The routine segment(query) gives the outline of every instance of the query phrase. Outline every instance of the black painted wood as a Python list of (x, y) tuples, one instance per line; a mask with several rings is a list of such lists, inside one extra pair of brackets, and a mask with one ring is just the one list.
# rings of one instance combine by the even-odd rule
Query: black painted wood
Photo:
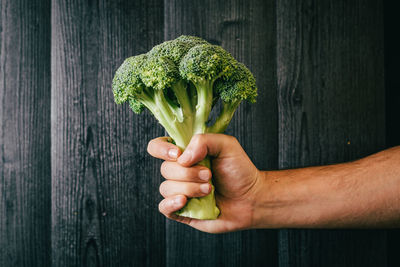
[[(399, 121), (400, 107), (400, 81), (398, 78), (398, 64), (400, 61), (400, 52), (397, 47), (400, 47), (400, 41), (395, 33), (398, 27), (398, 12), (400, 5), (397, 1), (392, 1), (384, 0), (384, 25), (385, 30), (384, 34), (385, 48), (385, 78), (386, 100), (386, 134), (387, 138), (386, 143), (387, 147), (390, 147), (400, 145), (400, 125)], [(388, 252), (388, 266), (393, 267), (400, 266), (400, 256), (399, 252), (400, 246), (400, 229), (388, 231), (388, 242), (387, 246)]]
[(335, 163), (355, 159), (382, 149), (386, 146), (398, 145), (398, 98), (396, 29), (396, 5), (385, 1), (386, 93), (383, 86), (383, 17), (382, 2), (377, 0), (337, 1), (263, 1), (259, 0), (243, 1), (124, 0), (52, 1), (2, 0), (0, 7), (0, 266), (87, 266), (278, 266), (308, 266), (398, 266), (398, 231), (310, 230), (286, 230), (280, 231), (262, 230), (216, 235), (201, 233), (188, 227), (165, 219), (156, 208), (161, 198), (157, 189), (162, 179), (159, 172), (160, 163), (145, 153), (147, 141), (165, 133), (148, 112), (137, 117), (127, 106), (117, 106), (112, 100), (111, 81), (116, 69), (126, 57), (147, 51), (154, 45), (182, 34), (195, 34), (224, 47), (253, 70), (260, 90), (257, 105), (242, 104), (226, 133), (236, 136), (259, 169), (273, 169)]
[[(271, 168), (277, 168), (277, 125), (275, 35), (275, 5), (273, 1), (226, 1), (192, 1), (174, 0), (165, 5), (165, 39), (172, 39), (180, 35), (185, 34), (200, 36), (212, 43), (220, 45), (232, 53), (234, 57), (243, 62), (252, 70), (256, 77), (259, 90), (258, 101), (256, 105), (242, 104), (228, 129), (227, 133), (236, 136), (258, 168), (264, 169)], [(167, 266), (277, 266), (277, 240), (276, 231), (261, 230), (255, 231), (248, 231), (218, 235), (213, 235), (202, 233), (172, 221), (167, 221)]]
[(0, 266), (50, 266), (50, 211), (51, 205), (50, 138), (50, 1), (10, 0), (0, 1)]
[(149, 139), (163, 134), (162, 130), (148, 113), (137, 117), (126, 105), (118, 106), (114, 103), (111, 88), (111, 81), (116, 69), (126, 57), (145, 52), (154, 45), (162, 41), (163, 23), (163, 2), (158, 0), (134, 1), (78, 1), (56, 0), (52, 4), (52, 127), (51, 131), (52, 143), (52, 266), (163, 266), (165, 261), (165, 221), (158, 211), (158, 203), (161, 199), (158, 192), (158, 186), (161, 181), (158, 171), (159, 164), (146, 153), (146, 146)]
[(385, 78), (386, 100), (386, 112), (387, 146), (390, 147), (400, 145), (400, 125), (399, 121), (400, 107), (400, 80), (398, 77), (398, 64), (400, 60), (400, 53), (397, 48), (400, 47), (400, 40), (396, 36), (395, 32), (398, 27), (398, 12), (396, 12), (400, 7), (400, 2), (385, 0), (384, 3), (384, 15), (385, 33), (384, 31), (385, 39)]
[[(286, 168), (333, 163), (353, 160), (383, 149), (385, 145), (385, 114), (383, 68), (383, 22), (381, 1), (370, 0), (350, 1), (297, 1), (279, 0), (277, 4), (277, 41), (279, 132), (279, 168)], [(282, 230), (279, 235), (279, 254), (280, 266), (387, 266), (386, 231), (298, 230)]]

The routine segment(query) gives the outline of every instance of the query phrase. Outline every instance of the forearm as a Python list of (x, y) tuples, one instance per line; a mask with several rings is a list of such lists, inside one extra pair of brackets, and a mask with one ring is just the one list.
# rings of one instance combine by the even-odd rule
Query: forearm
[(333, 165), (287, 170), (262, 172), (259, 181), (259, 189), (254, 206), (253, 228), (294, 228), (299, 227), (312, 228), (332, 228), (347, 227), (351, 228), (374, 227), (400, 227), (400, 147), (396, 147), (353, 162)]

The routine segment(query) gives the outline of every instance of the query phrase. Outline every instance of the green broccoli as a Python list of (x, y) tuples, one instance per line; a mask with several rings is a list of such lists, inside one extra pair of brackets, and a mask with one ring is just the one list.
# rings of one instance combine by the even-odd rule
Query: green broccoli
[[(116, 72), (112, 86), (116, 104), (127, 102), (135, 113), (141, 113), (144, 107), (148, 108), (166, 130), (177, 146), (184, 150), (189, 143), (193, 135), (204, 133), (223, 133), (227, 127), (241, 101), (245, 99), (254, 104), (257, 93), (257, 89), (255, 80), (252, 74), (243, 64), (238, 62), (226, 51), (222, 47), (211, 44), (201, 38), (190, 36), (181, 36), (174, 40), (167, 41), (152, 48), (148, 53), (135, 56), (126, 59)], [(204, 197), (190, 199), (184, 208), (177, 212), (178, 215), (200, 219), (216, 219), (220, 212), (216, 205), (214, 193), (214, 185), (210, 194)], [(222, 110), (212, 125), (208, 125), (210, 113), (217, 100), (222, 99)], [(210, 168), (210, 158), (205, 158), (200, 164)]]

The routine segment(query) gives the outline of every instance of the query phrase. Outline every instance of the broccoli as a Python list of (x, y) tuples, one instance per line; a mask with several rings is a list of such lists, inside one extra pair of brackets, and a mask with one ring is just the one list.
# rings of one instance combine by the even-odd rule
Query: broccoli
[[(166, 130), (177, 146), (184, 150), (194, 134), (206, 133), (223, 133), (226, 129), (241, 101), (245, 99), (254, 104), (257, 93), (257, 89), (255, 79), (250, 71), (243, 64), (238, 62), (226, 51), (222, 47), (211, 44), (201, 38), (190, 36), (181, 36), (173, 40), (167, 41), (152, 48), (148, 53), (135, 56), (126, 59), (116, 72), (112, 86), (114, 97), (117, 104), (128, 102), (132, 110), (138, 114), (146, 107)], [(216, 205), (213, 187), (211, 193), (205, 197), (189, 199), (185, 207), (178, 211), (177, 215), (200, 219), (216, 219), (220, 212)], [(219, 100), (221, 98), (222, 106), (221, 111), (213, 124), (209, 125), (209, 118), (211, 110)], [(210, 158), (205, 158), (200, 164), (210, 168)]]

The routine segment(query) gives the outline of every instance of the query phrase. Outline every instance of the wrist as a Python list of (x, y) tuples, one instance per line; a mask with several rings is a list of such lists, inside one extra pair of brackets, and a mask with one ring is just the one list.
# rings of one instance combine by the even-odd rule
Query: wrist
[(326, 190), (325, 185), (318, 180), (313, 178), (313, 169), (296, 169), (294, 170), (268, 171), (262, 171), (254, 203), (252, 228), (287, 228), (308, 227), (318, 225), (323, 219), (323, 210), (327, 207), (323, 204), (330, 196), (325, 194)]
[(354, 164), (342, 164), (327, 166), (302, 168), (298, 169), (274, 171), (266, 171), (262, 172), (261, 179), (254, 206), (254, 213), (253, 228), (307, 228), (311, 227), (322, 228), (342, 227), (351, 224), (353, 217), (357, 215), (353, 204), (355, 192), (359, 189), (353, 187), (357, 180), (351, 170), (355, 167)]
[(253, 209), (252, 224), (251, 228), (278, 228), (282, 226), (282, 216), (281, 212), (285, 212), (284, 209), (284, 205), (285, 201), (283, 200), (284, 196), (278, 191), (283, 191), (279, 188), (281, 179), (277, 171), (259, 171), (258, 179), (256, 187), (255, 195), (253, 203)]

